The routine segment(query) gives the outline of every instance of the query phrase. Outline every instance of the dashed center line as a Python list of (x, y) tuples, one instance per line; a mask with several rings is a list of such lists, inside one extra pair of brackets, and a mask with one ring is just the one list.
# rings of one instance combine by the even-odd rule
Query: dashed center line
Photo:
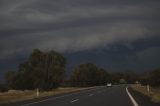
[(70, 101), (70, 103), (73, 103), (78, 101), (80, 99), (77, 99)]
[(102, 91), (98, 91), (97, 93), (102, 93)]
[(89, 96), (93, 96), (95, 94), (89, 94)]
[[(40, 103), (49, 101), (58, 99), (71, 96), (74, 95), (75, 95), (87, 92), (97, 90), (95, 89), (99, 89), (103, 88), (103, 86), (101, 87), (92, 87), (83, 91), (74, 93), (68, 94), (61, 96), (53, 97), (39, 101), (37, 101), (25, 104), (21, 105), (22, 106), (28, 106)], [(77, 101), (78, 101), (78, 100), (77, 99)]]
[(104, 92), (106, 92), (106, 90), (101, 91)]

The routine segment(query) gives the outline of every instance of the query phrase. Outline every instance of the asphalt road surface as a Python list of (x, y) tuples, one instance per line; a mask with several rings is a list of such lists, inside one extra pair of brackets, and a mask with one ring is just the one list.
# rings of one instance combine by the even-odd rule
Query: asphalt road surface
[(122, 86), (115, 86), (108, 88), (104, 86), (100, 87), (96, 87), (91, 89), (85, 90), (79, 92), (66, 94), (58, 96), (54, 96), (46, 99), (35, 101), (34, 101), (27, 103), (19, 105), (21, 106), (133, 106), (133, 105), (129, 97), (126, 92), (126, 86), (124, 85), (120, 85)]

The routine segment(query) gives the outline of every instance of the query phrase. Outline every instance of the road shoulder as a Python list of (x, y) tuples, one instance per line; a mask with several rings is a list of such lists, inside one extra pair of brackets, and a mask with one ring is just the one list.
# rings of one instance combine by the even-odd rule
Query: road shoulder
[(140, 106), (160, 106), (160, 104), (158, 103), (156, 103), (152, 102), (150, 98), (139, 92), (134, 90), (130, 87), (128, 89), (131, 94), (137, 102), (139, 105)]

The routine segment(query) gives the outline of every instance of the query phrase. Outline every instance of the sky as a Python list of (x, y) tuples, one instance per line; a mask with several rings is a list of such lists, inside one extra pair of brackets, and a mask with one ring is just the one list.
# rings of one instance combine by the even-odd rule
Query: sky
[(156, 68), (160, 68), (160, 5), (160, 0), (0, 0), (0, 79), (3, 77), (5, 72), (9, 70), (16, 70), (17, 66), (21, 63), (25, 61), (33, 49), (37, 48), (41, 50), (46, 52), (51, 50), (55, 50), (61, 53), (66, 57), (68, 62), (67, 69), (69, 71), (78, 64), (90, 62), (95, 63), (97, 66), (105, 68), (109, 70), (114, 71), (133, 70), (137, 72), (146, 71), (151, 70)]

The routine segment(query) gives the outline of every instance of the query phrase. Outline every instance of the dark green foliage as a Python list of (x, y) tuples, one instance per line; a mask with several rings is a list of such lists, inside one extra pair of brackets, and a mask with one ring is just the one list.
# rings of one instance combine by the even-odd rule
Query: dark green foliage
[(128, 84), (132, 84), (136, 82), (136, 81), (140, 81), (140, 83), (145, 85), (149, 84), (153, 86), (160, 86), (160, 69), (154, 70), (152, 72), (145, 74), (141, 75), (137, 75), (137, 74), (131, 71), (123, 72), (117, 72), (110, 74), (104, 69), (100, 69), (95, 66), (96, 65), (90, 63), (84, 64), (82, 64), (75, 68), (72, 73), (70, 79), (64, 81), (65, 77), (65, 73), (66, 61), (64, 57), (60, 54), (54, 51), (52, 51), (45, 53), (37, 49), (35, 49), (30, 55), (28, 60), (25, 62), (19, 65), (19, 67), (18, 71), (10, 71), (6, 73), (6, 83), (9, 89), (18, 89), (22, 90), (29, 89), (34, 89), (39, 88), (42, 90), (50, 90), (50, 89), (58, 87), (59, 85), (64, 86), (84, 86), (82, 87), (91, 86), (105, 85), (108, 83), (119, 84), (123, 84), (127, 83)]
[(16, 86), (14, 86), (16, 81), (15, 78), (15, 77), (17, 73), (14, 71), (8, 71), (7, 73), (6, 71), (5, 78), (6, 82), (9, 88), (14, 88)]
[(124, 78), (128, 84), (133, 84), (138, 80), (138, 76), (135, 72), (131, 71), (128, 71), (124, 73)]
[(64, 57), (60, 54), (54, 51), (51, 51), (47, 53), (44, 53), (37, 49), (35, 49), (31, 54), (27, 62), (23, 62), (25, 63), (19, 65), (19, 68), (18, 72), (14, 73), (12, 72), (8, 72), (6, 75), (7, 84), (12, 88), (17, 89), (32, 89), (39, 88), (43, 90), (48, 90), (57, 87), (63, 80), (65, 76), (65, 71), (66, 61)]
[(108, 83), (106, 82), (110, 83), (111, 81), (111, 76), (106, 70), (101, 68), (102, 69), (97, 70), (97, 74), (98, 72), (97, 77), (97, 82), (98, 80), (97, 84), (100, 85), (104, 85)]
[(148, 74), (144, 74), (140, 76), (139, 80), (142, 85), (146, 85), (149, 84), (149, 80), (150, 78)]
[(155, 69), (157, 70), (153, 70), (150, 74), (149, 83), (150, 85), (160, 87), (160, 69)]
[(120, 79), (123, 79), (124, 78), (124, 74), (119, 72), (115, 72), (111, 74), (112, 78), (112, 83), (115, 84), (119, 84), (120, 83)]
[(0, 83), (0, 92), (4, 92), (8, 91), (8, 87), (7, 89), (6, 85)]
[(160, 69), (156, 69), (152, 71), (144, 74), (142, 75), (141, 75), (140, 79), (140, 83), (143, 85), (147, 85), (148, 84), (155, 87), (160, 87)]
[[(129, 71), (125, 72), (118, 72), (112, 73), (112, 83), (117, 84), (121, 83), (121, 82), (129, 84), (134, 84), (138, 79), (138, 75), (132, 71)], [(123, 80), (123, 81), (120, 80), (124, 79)]]
[(102, 69), (98, 69), (94, 64), (88, 63), (86, 64), (81, 64), (80, 66), (76, 67), (71, 76), (71, 81), (74, 86), (90, 86), (101, 85), (105, 85), (107, 82), (109, 78), (109, 74), (105, 71), (107, 70)]

